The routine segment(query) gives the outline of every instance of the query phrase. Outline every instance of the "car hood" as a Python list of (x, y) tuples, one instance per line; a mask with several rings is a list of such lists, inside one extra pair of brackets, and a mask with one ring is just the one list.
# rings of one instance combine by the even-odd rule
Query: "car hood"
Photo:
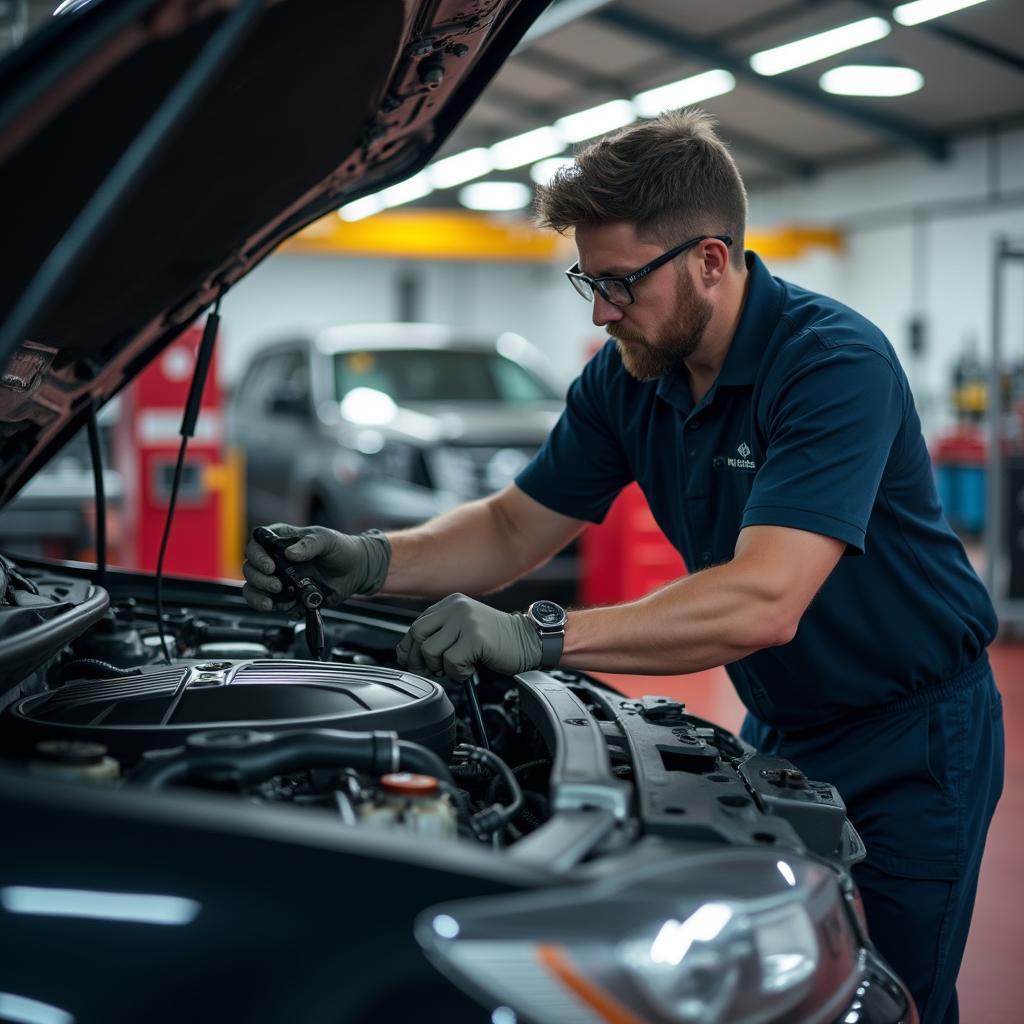
[[(0, 193), (8, 245), (0, 291), (0, 505), (6, 502), (84, 422), (90, 405), (103, 405), (220, 295), (297, 230), (345, 202), (407, 177), (428, 161), (549, 0), (375, 0), (367, 5), (315, 0), (99, 0), (54, 21), (0, 63)], [(224, 54), (201, 96), (173, 127), (153, 130), (169, 96), (218, 45)], [(144, 166), (117, 191), (111, 177), (140, 156), (139, 139), (147, 127), (159, 143)], [(230, 46), (225, 36), (245, 18), (247, 23)]]
[(563, 407), (561, 402), (539, 402), (528, 405), (504, 406), (486, 402), (455, 402), (433, 403), (418, 402), (399, 405), (392, 427), (392, 436), (404, 434), (411, 440), (439, 443), (535, 447), (543, 443), (555, 424)]

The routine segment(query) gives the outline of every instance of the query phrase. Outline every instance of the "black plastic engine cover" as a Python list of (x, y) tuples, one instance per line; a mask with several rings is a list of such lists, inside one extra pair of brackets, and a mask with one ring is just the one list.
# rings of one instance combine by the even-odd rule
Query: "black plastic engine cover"
[(387, 730), (428, 747), (444, 757), (451, 752), (455, 735), (455, 710), (439, 683), (390, 668), (287, 660), (195, 661), (143, 668), (137, 675), (69, 683), (60, 689), (15, 701), (3, 718), (4, 747), (16, 746), (27, 753), (37, 741), (57, 738), (90, 740), (104, 744), (115, 757), (134, 760), (146, 750), (178, 746), (189, 733), (223, 727), (247, 727), (268, 731), (302, 728), (333, 728), (351, 731)]

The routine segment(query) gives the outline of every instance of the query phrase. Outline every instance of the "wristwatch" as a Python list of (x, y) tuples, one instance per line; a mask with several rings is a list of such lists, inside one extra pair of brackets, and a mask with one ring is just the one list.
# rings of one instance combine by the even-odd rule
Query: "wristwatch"
[(542, 659), (539, 667), (543, 669), (556, 667), (561, 658), (567, 621), (567, 614), (561, 606), (549, 600), (540, 600), (531, 604), (527, 610), (526, 617), (537, 630), (542, 644)]

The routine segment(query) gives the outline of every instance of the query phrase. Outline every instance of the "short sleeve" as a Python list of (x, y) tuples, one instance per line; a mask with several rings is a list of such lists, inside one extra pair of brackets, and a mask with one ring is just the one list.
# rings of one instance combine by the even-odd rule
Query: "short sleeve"
[(741, 528), (756, 525), (786, 526), (830, 536), (847, 543), (849, 553), (863, 554), (868, 524), (889, 456), (902, 424), (905, 405), (904, 381), (883, 354), (866, 345), (845, 345), (816, 355), (786, 374), (768, 406), (765, 427), (767, 445), (764, 462), (757, 474), (744, 512)]
[(569, 390), (565, 409), (545, 443), (516, 479), (517, 486), (536, 501), (561, 514), (595, 523), (601, 522), (618, 493), (633, 480), (633, 474), (616, 427), (615, 402), (619, 391), (612, 355), (615, 349), (607, 345), (584, 368)]

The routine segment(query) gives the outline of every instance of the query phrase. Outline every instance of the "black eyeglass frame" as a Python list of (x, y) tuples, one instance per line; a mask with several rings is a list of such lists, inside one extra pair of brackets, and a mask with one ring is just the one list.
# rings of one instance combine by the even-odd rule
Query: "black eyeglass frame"
[[(708, 239), (713, 239), (723, 242), (728, 248), (734, 242), (730, 236), (720, 235), (709, 236), (704, 235), (689, 240), (667, 251), (637, 270), (625, 276), (606, 276), (591, 278), (580, 270), (578, 261), (564, 272), (577, 293), (586, 301), (591, 302), (595, 291), (600, 293), (606, 301), (621, 308), (629, 305), (636, 301), (631, 287), (655, 270), (689, 249)], [(618, 302), (610, 296), (605, 286), (608, 282), (620, 285), (625, 291), (629, 299), (625, 302)], [(586, 286), (590, 292), (589, 297), (580, 285)]]

